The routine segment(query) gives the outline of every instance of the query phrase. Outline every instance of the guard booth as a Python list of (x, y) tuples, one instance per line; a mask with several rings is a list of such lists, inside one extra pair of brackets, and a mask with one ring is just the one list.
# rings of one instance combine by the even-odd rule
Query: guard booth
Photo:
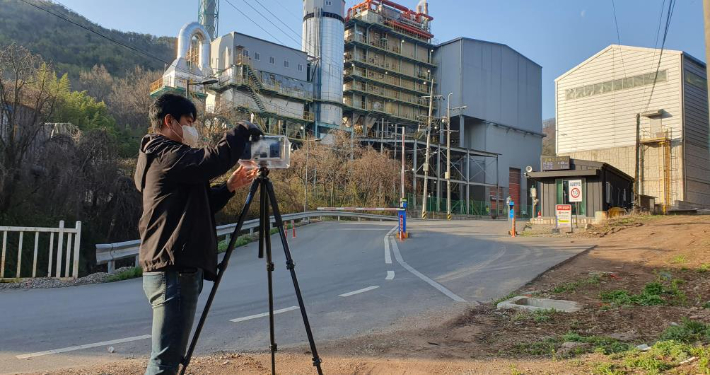
[[(538, 195), (540, 202), (539, 209), (542, 217), (532, 221), (541, 224), (548, 224), (554, 221), (556, 204), (572, 204), (572, 215), (579, 218), (580, 223), (593, 222), (596, 212), (605, 212), (614, 207), (629, 209), (633, 208), (633, 177), (606, 163), (563, 157), (542, 157), (541, 162), (542, 170), (525, 173), (527, 178), (533, 180), (539, 184)], [(576, 188), (581, 180), (581, 194), (575, 198), (570, 195), (570, 182), (573, 186), (573, 194), (578, 194)]]

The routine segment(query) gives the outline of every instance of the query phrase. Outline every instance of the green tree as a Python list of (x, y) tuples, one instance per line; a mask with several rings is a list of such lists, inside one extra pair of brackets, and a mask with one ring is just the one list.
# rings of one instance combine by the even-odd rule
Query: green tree
[[(104, 102), (98, 102), (84, 91), (63, 91), (60, 95), (57, 107), (50, 120), (54, 122), (65, 122), (70, 123), (76, 126), (82, 131), (86, 131), (98, 129), (103, 129), (115, 134), (116, 132), (116, 123), (109, 113), (107, 106)], [(66, 75), (61, 78), (66, 79)]]

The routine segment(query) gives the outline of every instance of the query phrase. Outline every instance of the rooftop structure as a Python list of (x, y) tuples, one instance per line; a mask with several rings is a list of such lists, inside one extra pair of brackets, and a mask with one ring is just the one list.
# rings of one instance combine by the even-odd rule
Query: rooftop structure
[(426, 2), (414, 11), (388, 0), (367, 0), (349, 9), (345, 21), (345, 61), (343, 102), (345, 106), (343, 113), (344, 123), (347, 127), (354, 127), (355, 132), (366, 136), (372, 134), (375, 122), (387, 122), (400, 124), (415, 128), (428, 114), (428, 101), (421, 96), (429, 95), (433, 71), (436, 67), (432, 60), (434, 48), (430, 31), (430, 23), (433, 19), (428, 13)]

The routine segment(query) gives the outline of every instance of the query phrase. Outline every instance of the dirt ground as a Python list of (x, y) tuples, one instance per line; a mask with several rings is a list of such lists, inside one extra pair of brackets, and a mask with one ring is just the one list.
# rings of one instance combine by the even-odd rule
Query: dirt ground
[[(676, 373), (702, 373), (710, 359), (702, 356), (684, 357), (669, 352), (666, 357), (676, 357), (676, 363), (665, 366), (639, 361), (634, 362), (620, 353), (642, 356), (633, 348), (641, 344), (652, 346), (669, 327), (682, 325), (685, 318), (710, 325), (710, 216), (626, 217), (569, 237), (571, 242), (578, 237), (597, 238), (597, 247), (547, 272), (517, 292), (531, 296), (576, 301), (584, 307), (577, 313), (546, 312), (530, 313), (496, 310), (493, 303), (451, 312), (441, 312), (404, 320), (386, 331), (359, 337), (319, 343), (319, 353), (323, 360), (324, 374), (589, 374), (655, 373), (659, 369)], [(270, 356), (266, 353), (217, 353), (195, 359), (189, 368), (191, 374), (270, 374)], [(277, 371), (286, 374), (315, 374), (307, 346), (281, 350), (277, 355)], [(125, 360), (114, 364), (45, 373), (53, 375), (113, 374), (117, 375), (142, 374), (145, 360)], [(693, 343), (700, 350), (708, 349), (706, 341)]]

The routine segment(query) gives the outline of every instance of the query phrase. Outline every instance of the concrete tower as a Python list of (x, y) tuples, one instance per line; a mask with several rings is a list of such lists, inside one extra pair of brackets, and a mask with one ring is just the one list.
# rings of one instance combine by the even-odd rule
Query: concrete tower
[(344, 24), (345, 0), (303, 0), (303, 19), (302, 50), (315, 57), (314, 65), (312, 69), (316, 103), (315, 113), (316, 133), (320, 134), (328, 131), (320, 127), (333, 128), (340, 128), (342, 123), (343, 78)]

